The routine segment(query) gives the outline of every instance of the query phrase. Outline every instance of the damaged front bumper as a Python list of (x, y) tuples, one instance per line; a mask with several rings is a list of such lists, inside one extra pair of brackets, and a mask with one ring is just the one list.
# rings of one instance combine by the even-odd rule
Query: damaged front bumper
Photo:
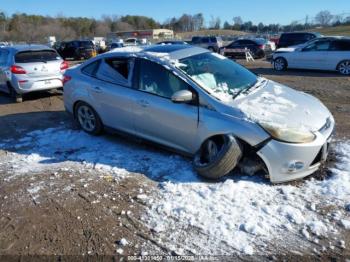
[(275, 140), (271, 140), (257, 152), (257, 153), (264, 162), (268, 170), (271, 183), (279, 183), (286, 182), (303, 178), (313, 173), (318, 170), (320, 166), (327, 158), (329, 147), (334, 129), (334, 120), (332, 120), (326, 128), (323, 128), (316, 132), (316, 139), (312, 142), (299, 144), (282, 142)]

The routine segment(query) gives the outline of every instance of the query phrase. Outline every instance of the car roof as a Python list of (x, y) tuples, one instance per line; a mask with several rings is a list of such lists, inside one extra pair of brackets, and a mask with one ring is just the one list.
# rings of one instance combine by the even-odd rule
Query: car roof
[(31, 45), (16, 45), (3, 47), (5, 48), (13, 50), (16, 52), (27, 51), (47, 50), (55, 50), (45, 45), (36, 45), (38, 44), (33, 45), (29, 44)]
[[(126, 47), (114, 49), (106, 53), (105, 52), (105, 56), (110, 56), (110, 54), (118, 54), (122, 55), (144, 57), (144, 56), (164, 61), (167, 60), (176, 60), (202, 53), (210, 52), (209, 50), (202, 48), (190, 45), (180, 44), (175, 44), (173, 45), (160, 45), (142, 46), (138, 46)], [(163, 58), (167, 57), (167, 59)]]

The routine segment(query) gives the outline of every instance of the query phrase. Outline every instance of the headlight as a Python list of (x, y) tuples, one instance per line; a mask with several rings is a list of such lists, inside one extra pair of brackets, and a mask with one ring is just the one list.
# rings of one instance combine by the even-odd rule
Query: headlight
[(272, 137), (277, 139), (280, 140), (291, 143), (306, 143), (311, 142), (317, 137), (312, 132), (308, 131), (301, 130), (293, 128), (283, 127), (274, 126), (273, 124), (267, 123), (259, 123)]

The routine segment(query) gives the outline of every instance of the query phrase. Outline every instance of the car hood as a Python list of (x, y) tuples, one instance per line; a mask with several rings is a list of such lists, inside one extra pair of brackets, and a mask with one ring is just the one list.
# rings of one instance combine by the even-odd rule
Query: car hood
[(228, 102), (230, 105), (240, 109), (245, 115), (249, 119), (259, 123), (267, 123), (278, 127), (287, 128), (291, 128), (299, 130), (316, 131), (320, 130), (325, 124), (328, 118), (334, 119), (328, 109), (316, 98), (310, 95), (269, 80), (265, 85), (252, 91), (245, 95), (241, 95), (234, 100)]
[(300, 45), (296, 45), (283, 48), (280, 48), (275, 51), (275, 53), (279, 53), (292, 52), (296, 51), (296, 49), (300, 48), (304, 45), (301, 44)]

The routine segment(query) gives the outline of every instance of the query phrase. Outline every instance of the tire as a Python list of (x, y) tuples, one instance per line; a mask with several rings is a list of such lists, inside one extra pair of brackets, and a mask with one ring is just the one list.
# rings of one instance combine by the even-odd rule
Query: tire
[(350, 60), (346, 60), (341, 62), (340, 62), (337, 67), (337, 71), (338, 70), (340, 74), (345, 75), (350, 75)]
[(103, 125), (100, 119), (100, 118), (96, 112), (91, 106), (86, 103), (82, 102), (78, 102), (78, 103), (75, 107), (74, 113), (75, 119), (79, 127), (84, 131), (92, 135), (98, 135), (102, 133), (103, 129)]
[(21, 103), (23, 102), (23, 98), (22, 95), (17, 93), (15, 89), (14, 89), (10, 83), (7, 83), (8, 90), (9, 92), (9, 96), (17, 103)]
[[(195, 155), (193, 163), (194, 167), (198, 174), (206, 178), (211, 179), (218, 179), (226, 175), (236, 167), (242, 156), (242, 147), (238, 141), (231, 135), (225, 135), (221, 136), (217, 136), (209, 139), (204, 142), (200, 150)], [(208, 147), (213, 146), (209, 143), (215, 143), (217, 148), (215, 156), (213, 153), (210, 158), (208, 151)]]
[(281, 57), (277, 57), (274, 61), (274, 63), (273, 61), (274, 70), (279, 71), (285, 71), (287, 68), (287, 62), (285, 58)]

